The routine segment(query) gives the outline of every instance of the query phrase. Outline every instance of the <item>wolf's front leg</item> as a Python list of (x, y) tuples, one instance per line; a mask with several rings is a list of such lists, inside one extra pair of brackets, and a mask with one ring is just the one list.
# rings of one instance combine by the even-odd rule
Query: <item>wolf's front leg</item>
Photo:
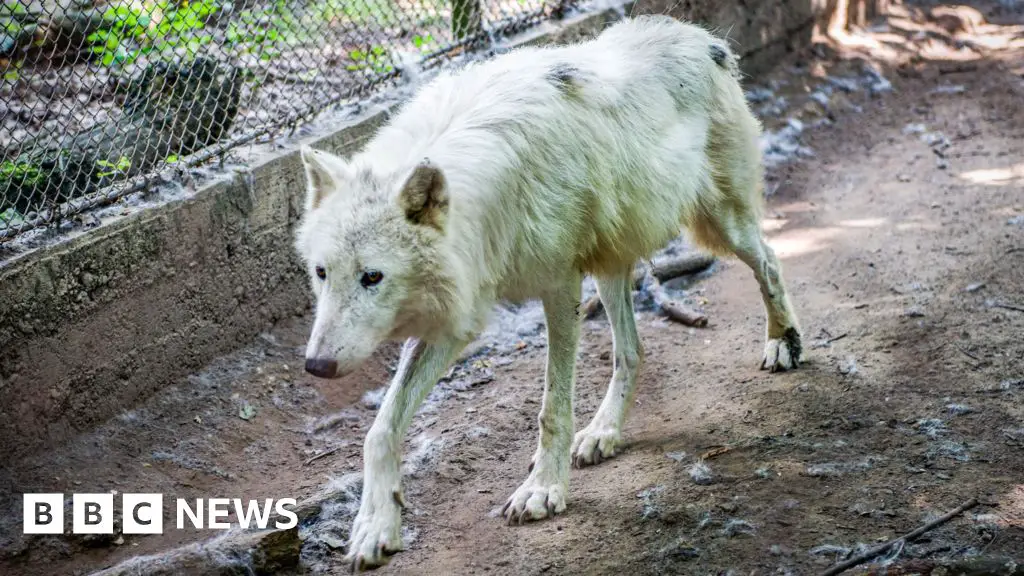
[(574, 431), (573, 408), (575, 362), (581, 323), (577, 312), (580, 301), (581, 277), (575, 274), (543, 300), (547, 325), (548, 354), (547, 359), (545, 391), (539, 419), (539, 441), (528, 478), (511, 496), (505, 506), (503, 512), (508, 522), (540, 519), (564, 511), (567, 503), (571, 445)]
[(350, 534), (346, 560), (352, 563), (353, 571), (380, 566), (386, 563), (389, 554), (402, 550), (401, 527), (401, 508), (405, 505), (401, 484), (401, 448), (405, 433), (419, 406), (466, 342), (456, 341), (428, 344), (410, 338), (403, 348), (398, 368), (364, 443), (364, 473), (361, 503)]

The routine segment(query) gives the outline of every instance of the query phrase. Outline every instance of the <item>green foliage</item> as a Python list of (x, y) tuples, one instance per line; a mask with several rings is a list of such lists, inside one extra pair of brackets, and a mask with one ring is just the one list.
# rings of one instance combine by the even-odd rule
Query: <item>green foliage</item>
[(104, 27), (87, 36), (91, 49), (101, 64), (108, 66), (130, 64), (141, 55), (155, 51), (165, 57), (171, 57), (177, 49), (183, 49), (189, 58), (196, 56), (202, 48), (212, 42), (213, 36), (205, 32), (206, 22), (221, 8), (216, 0), (181, 1), (177, 3), (167, 0), (139, 5), (124, 3), (109, 8), (103, 13)]
[(172, 52), (177, 48), (184, 48), (189, 59), (194, 58), (204, 46), (211, 44), (213, 40), (213, 36), (207, 33), (202, 33), (208, 21), (220, 8), (216, 0), (201, 0), (194, 2), (183, 0), (179, 6), (172, 10), (166, 10), (172, 3), (165, 0), (157, 4), (164, 12), (164, 17), (149, 35), (160, 52), (167, 53)]
[(29, 13), (26, 3), (19, 0), (5, 0), (0, 11), (0, 16), (7, 17), (23, 17), (28, 15)]
[(290, 7), (288, 0), (276, 0), (269, 9), (243, 11), (228, 26), (226, 35), (227, 45), (243, 53), (257, 54), (261, 60), (267, 61), (279, 56), (283, 47), (313, 40), (310, 31), (317, 29), (317, 23), (303, 17)]
[(400, 24), (400, 15), (396, 10), (394, 4), (388, 0), (326, 0), (319, 5), (324, 19), (331, 20), (343, 18), (353, 23), (359, 24), (372, 21), (376, 26), (394, 26)]
[[(194, 57), (215, 40), (207, 26), (210, 19), (220, 11), (225, 0), (145, 0), (140, 3), (132, 3), (128, 0), (114, 0), (114, 4), (103, 13), (104, 26), (87, 37), (91, 50), (99, 63), (105, 66), (121, 66), (130, 64), (142, 55), (154, 53), (169, 60), (181, 52), (188, 58)], [(358, 24), (372, 22), (377, 26), (398, 25), (399, 15), (392, 0), (314, 0), (308, 3), (297, 0), (273, 0), (267, 4), (233, 14), (223, 30), (225, 47), (239, 54), (254, 54), (264, 61), (273, 59), (289, 46), (315, 41), (319, 31), (340, 21)], [(352, 53), (353, 69), (368, 69), (382, 73), (392, 70), (383, 47), (375, 46), (367, 50), (357, 50)], [(414, 46), (424, 51), (436, 41), (428, 34), (413, 37)]]
[(18, 60), (10, 63), (4, 71), (3, 78), (5, 81), (16, 82), (20, 77), (20, 72), (24, 64), (24, 60)]
[(0, 165), (0, 181), (11, 181), (16, 182), (23, 186), (34, 186), (42, 183), (44, 179), (44, 175), (38, 167), (32, 164), (26, 163), (21, 163), (5, 160)]
[(120, 174), (126, 173), (131, 166), (131, 162), (126, 156), (121, 156), (115, 164), (106, 160), (97, 160), (95, 165), (102, 169), (96, 173), (97, 177), (102, 178), (113, 176)]
[(413, 36), (412, 41), (415, 47), (419, 49), (422, 52), (429, 52), (431, 45), (436, 43), (431, 34), (428, 33), (424, 35), (417, 35)]
[(348, 54), (353, 63), (347, 66), (347, 69), (352, 71), (368, 69), (376, 73), (381, 74), (387, 73), (393, 70), (390, 60), (384, 47), (378, 45), (374, 45), (367, 50), (353, 50)]
[(106, 66), (129, 63), (137, 58), (139, 51), (133, 49), (134, 42), (142, 39), (147, 35), (149, 26), (152, 20), (152, 15), (141, 10), (125, 5), (119, 5), (107, 9), (102, 16), (106, 27), (94, 32), (87, 37), (92, 53), (96, 55), (101, 63)]

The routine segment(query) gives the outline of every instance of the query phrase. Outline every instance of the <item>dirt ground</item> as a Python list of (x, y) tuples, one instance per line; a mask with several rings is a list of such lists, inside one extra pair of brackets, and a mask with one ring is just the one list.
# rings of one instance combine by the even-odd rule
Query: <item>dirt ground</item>
[[(757, 369), (763, 342), (763, 312), (754, 278), (740, 262), (726, 261), (685, 288), (688, 299), (712, 319), (707, 329), (684, 328), (646, 310), (637, 315), (647, 357), (621, 455), (598, 466), (572, 471), (569, 510), (552, 520), (508, 527), (497, 512), (524, 477), (535, 445), (544, 360), (543, 328), (530, 316), (515, 329), (523, 342), (508, 349), (483, 348), (441, 385), (409, 430), (405, 522), (407, 546), (379, 574), (815, 574), (862, 547), (895, 537), (975, 497), (983, 504), (904, 548), (896, 562), (990, 555), (1024, 558), (1024, 25), (1024, 15), (982, 6), (991, 23), (956, 31), (956, 22), (900, 12), (887, 23), (791, 59), (758, 83), (767, 93), (761, 107), (802, 110), (796, 159), (771, 169), (767, 233), (782, 261), (804, 334), (807, 361), (798, 371), (772, 375)], [(38, 455), (0, 471), (5, 524), (0, 524), (0, 575), (82, 574), (209, 536), (192, 531), (95, 539), (20, 535), (20, 492), (163, 492), (166, 497), (305, 498), (358, 481), (362, 438), (374, 416), (375, 394), (393, 369), (394, 349), (343, 382), (323, 382), (302, 373), (300, 363), (309, 318), (282, 324), (257, 342), (54, 452)], [(354, 508), (350, 493), (341, 490), (340, 505), (304, 526), (303, 570), (324, 574), (347, 574), (341, 549)], [(578, 367), (576, 415), (580, 426), (594, 413), (612, 373), (608, 325), (602, 318), (585, 323)], [(867, 63), (882, 71), (869, 90), (843, 90), (843, 75)], [(768, 129), (793, 127), (793, 117), (766, 112)], [(702, 456), (710, 478), (693, 469)]]

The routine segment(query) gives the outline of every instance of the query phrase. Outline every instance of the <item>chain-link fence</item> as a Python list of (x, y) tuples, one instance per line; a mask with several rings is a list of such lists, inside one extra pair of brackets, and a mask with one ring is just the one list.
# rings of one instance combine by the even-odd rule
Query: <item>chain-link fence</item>
[(2, 164), (0, 168), (0, 242), (38, 226), (58, 223), (93, 206), (108, 204), (147, 186), (155, 175), (199, 164), (237, 147), (291, 128), (329, 106), (357, 98), (394, 77), (403, 63), (427, 66), (549, 17), (560, 16), (573, 0), (5, 0), (0, 15), (0, 67), (3, 73), (0, 95)]

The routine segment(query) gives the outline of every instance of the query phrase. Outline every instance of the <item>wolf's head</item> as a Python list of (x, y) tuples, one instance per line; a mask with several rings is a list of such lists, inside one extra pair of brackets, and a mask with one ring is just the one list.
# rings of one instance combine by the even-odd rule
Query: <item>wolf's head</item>
[(383, 176), (359, 168), (334, 155), (304, 147), (301, 154), (308, 180), (303, 219), (297, 234), (296, 247), (307, 267), (316, 301), (315, 321), (306, 351), (306, 370), (319, 377), (336, 378), (346, 375), (367, 359), (384, 340), (421, 335), (421, 325), (442, 311), (448, 282), (440, 275), (435, 246), (444, 237), (448, 206), (446, 182), (442, 171), (426, 159), (398, 175)]

